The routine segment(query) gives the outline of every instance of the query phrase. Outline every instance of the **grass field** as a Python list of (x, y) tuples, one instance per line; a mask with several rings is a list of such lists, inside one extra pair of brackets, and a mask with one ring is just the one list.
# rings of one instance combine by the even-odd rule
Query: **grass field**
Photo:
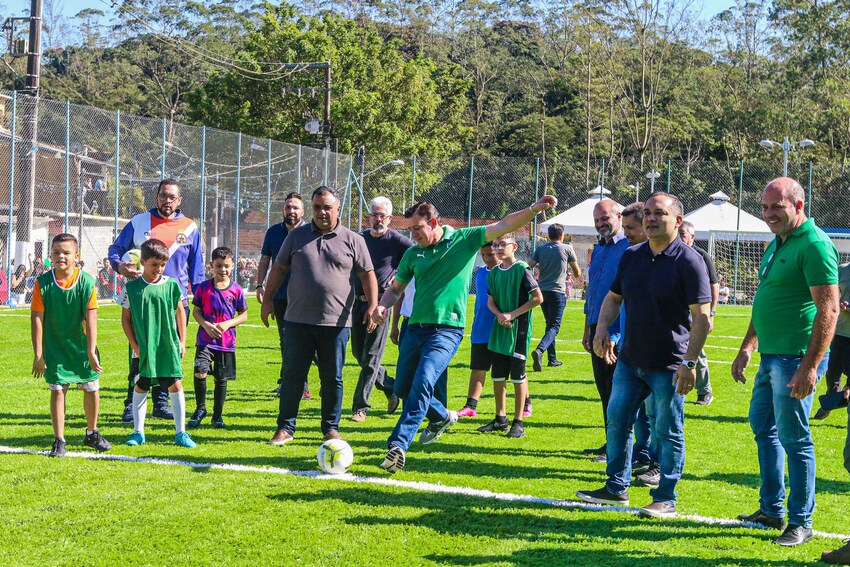
[[(686, 407), (687, 462), (679, 490), (679, 512), (692, 518), (650, 522), (623, 512), (604, 512), (561, 506), (549, 501), (505, 501), (474, 494), (434, 492), (412, 482), (572, 501), (576, 490), (603, 486), (605, 466), (593, 463), (580, 451), (603, 442), (601, 413), (588, 358), (580, 346), (581, 303), (569, 303), (558, 347), (565, 366), (529, 374), (535, 414), (526, 420), (527, 437), (515, 441), (474, 431), (493, 416), (490, 382), (479, 405), (479, 417), (463, 420), (432, 446), (412, 445), (405, 471), (389, 478), (378, 466), (386, 449), (385, 440), (396, 420), (385, 413), (384, 398), (379, 392), (365, 424), (343, 421), (340, 430), (355, 450), (354, 476), (407, 481), (400, 484), (331, 479), (310, 474), (286, 475), (261, 468), (316, 471), (315, 453), (320, 442), (318, 384), (314, 368), (310, 378), (315, 400), (303, 403), (295, 440), (282, 448), (265, 444), (276, 428), (277, 400), (273, 395), (279, 361), (275, 330), (260, 327), (258, 305), (252, 300), (248, 325), (239, 329), (238, 379), (231, 386), (225, 412), (227, 430), (214, 430), (207, 424), (192, 433), (199, 446), (193, 451), (173, 445), (173, 422), (148, 419), (146, 446), (133, 448), (122, 445), (132, 428), (120, 422), (126, 375), (126, 346), (116, 306), (104, 306), (100, 313), (100, 348), (104, 365), (100, 430), (115, 445), (111, 454), (252, 467), (242, 471), (75, 458), (51, 459), (35, 454), (0, 454), (0, 507), (4, 524), (0, 532), (0, 565), (222, 564), (285, 565), (625, 565), (649, 562), (654, 565), (808, 565), (841, 542), (833, 537), (816, 537), (812, 543), (790, 550), (770, 544), (777, 532), (697, 521), (696, 516), (728, 520), (757, 509), (759, 479), (755, 445), (746, 418), (751, 385), (735, 384), (729, 375), (730, 364), (748, 322), (749, 309), (722, 306), (707, 347), (716, 402), (707, 408), (694, 404), (695, 392), (688, 396)], [(52, 441), (46, 385), (32, 378), (28, 311), (0, 310), (3, 394), (0, 410), (0, 446), (47, 451)], [(837, 411), (829, 420), (813, 424), (819, 472), (815, 529), (833, 534), (850, 533), (846, 520), (850, 479), (841, 465), (847, 415)], [(450, 369), (450, 405), (458, 410), (466, 398), (469, 344), (466, 340)], [(70, 452), (84, 452), (82, 393), (69, 392), (67, 438)], [(351, 356), (345, 370), (344, 418), (348, 416), (357, 373)], [(631, 501), (637, 507), (650, 503), (647, 488), (631, 488)], [(397, 349), (390, 345), (385, 358), (392, 374)], [(194, 410), (191, 380), (186, 381), (187, 407)], [(535, 337), (542, 335), (542, 317), (536, 317)], [(191, 360), (186, 358), (183, 371), (191, 377)], [(191, 325), (189, 342), (192, 346), (197, 326)]]

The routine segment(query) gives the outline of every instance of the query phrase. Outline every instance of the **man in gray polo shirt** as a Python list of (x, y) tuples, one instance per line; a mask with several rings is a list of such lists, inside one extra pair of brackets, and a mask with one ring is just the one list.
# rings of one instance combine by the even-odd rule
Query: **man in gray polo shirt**
[(534, 372), (542, 372), (542, 355), (545, 350), (547, 354), (549, 367), (557, 367), (564, 364), (557, 360), (555, 341), (560, 328), (567, 299), (566, 294), (566, 285), (567, 269), (571, 270), (573, 277), (579, 282), (582, 274), (573, 247), (563, 242), (564, 227), (556, 223), (548, 226), (548, 236), (550, 241), (539, 246), (535, 249), (528, 267), (539, 269), (539, 285), (542, 292), (544, 301), (541, 305), (547, 329), (537, 348), (531, 353)]
[(318, 367), (322, 391), (321, 429), (325, 439), (340, 439), (338, 431), (343, 393), (342, 372), (352, 319), (354, 299), (353, 277), (359, 277), (368, 304), (364, 317), (369, 332), (375, 329), (370, 317), (377, 304), (377, 284), (370, 256), (363, 237), (339, 224), (340, 199), (330, 187), (319, 187), (313, 192), (311, 200), (313, 219), (311, 223), (292, 230), (283, 243), (270, 273), (261, 313), (262, 323), (268, 327), (269, 316), (275, 314), (272, 299), (286, 274), (290, 273), (285, 321), (284, 364), (279, 406), (278, 429), (268, 443), (281, 446), (293, 439), (304, 382), (315, 354), (318, 359)]

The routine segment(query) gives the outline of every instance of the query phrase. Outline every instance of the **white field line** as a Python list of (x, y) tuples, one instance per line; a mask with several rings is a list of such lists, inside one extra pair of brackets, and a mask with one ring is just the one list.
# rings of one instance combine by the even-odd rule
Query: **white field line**
[[(391, 478), (354, 476), (350, 474), (336, 475), (323, 474), (319, 471), (296, 471), (275, 467), (260, 467), (230, 464), (218, 464), (146, 457), (137, 457), (91, 453), (68, 452), (65, 457), (161, 465), (180, 466), (196, 469), (221, 470), (313, 478), (318, 480), (351, 482), (408, 489), (416, 491), (446, 494), (455, 494), (504, 502), (520, 502), (560, 508), (577, 509), (594, 512), (618, 512), (636, 516), (639, 508), (597, 505), (583, 502), (495, 492), (477, 489), (424, 482), (401, 481)], [(695, 515), (679, 515), (675, 518), (710, 525), (735, 526), (768, 529), (760, 525), (733, 519), (717, 518)], [(0, 453), (11, 454), (27, 454), (47, 456), (47, 451), (0, 446)], [(814, 531), (817, 536), (833, 539), (848, 540), (848, 535)]]

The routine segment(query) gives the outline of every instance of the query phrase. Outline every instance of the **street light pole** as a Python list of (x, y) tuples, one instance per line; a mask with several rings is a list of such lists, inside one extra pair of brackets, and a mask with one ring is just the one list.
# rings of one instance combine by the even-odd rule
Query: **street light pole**
[(660, 177), (662, 175), (658, 172), (656, 171), (652, 171), (648, 173), (647, 172), (646, 177), (651, 180), (650, 181), (651, 186), (650, 187), (650, 193), (654, 193), (654, 187), (656, 179)]
[(795, 148), (801, 149), (813, 146), (815, 142), (809, 139), (805, 139), (795, 142), (791, 142), (789, 136), (785, 136), (783, 143), (776, 142), (769, 139), (765, 139), (759, 142), (762, 147), (769, 148), (779, 147), (783, 152), (783, 176), (787, 177), (788, 173), (788, 160), (790, 151)]

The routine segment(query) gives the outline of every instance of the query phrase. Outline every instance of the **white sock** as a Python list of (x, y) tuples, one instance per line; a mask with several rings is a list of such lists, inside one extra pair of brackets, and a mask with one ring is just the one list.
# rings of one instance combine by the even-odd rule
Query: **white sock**
[(88, 430), (87, 428), (86, 433), (86, 435), (90, 435), (93, 434), (94, 430)]
[(134, 389), (133, 392), (132, 408), (133, 412), (133, 416), (134, 430), (144, 434), (144, 429), (147, 406), (147, 400), (148, 396), (147, 392), (139, 393)]
[(185, 419), (186, 405), (184, 391), (180, 390), (169, 394), (174, 415), (176, 433), (180, 433), (185, 431)]

